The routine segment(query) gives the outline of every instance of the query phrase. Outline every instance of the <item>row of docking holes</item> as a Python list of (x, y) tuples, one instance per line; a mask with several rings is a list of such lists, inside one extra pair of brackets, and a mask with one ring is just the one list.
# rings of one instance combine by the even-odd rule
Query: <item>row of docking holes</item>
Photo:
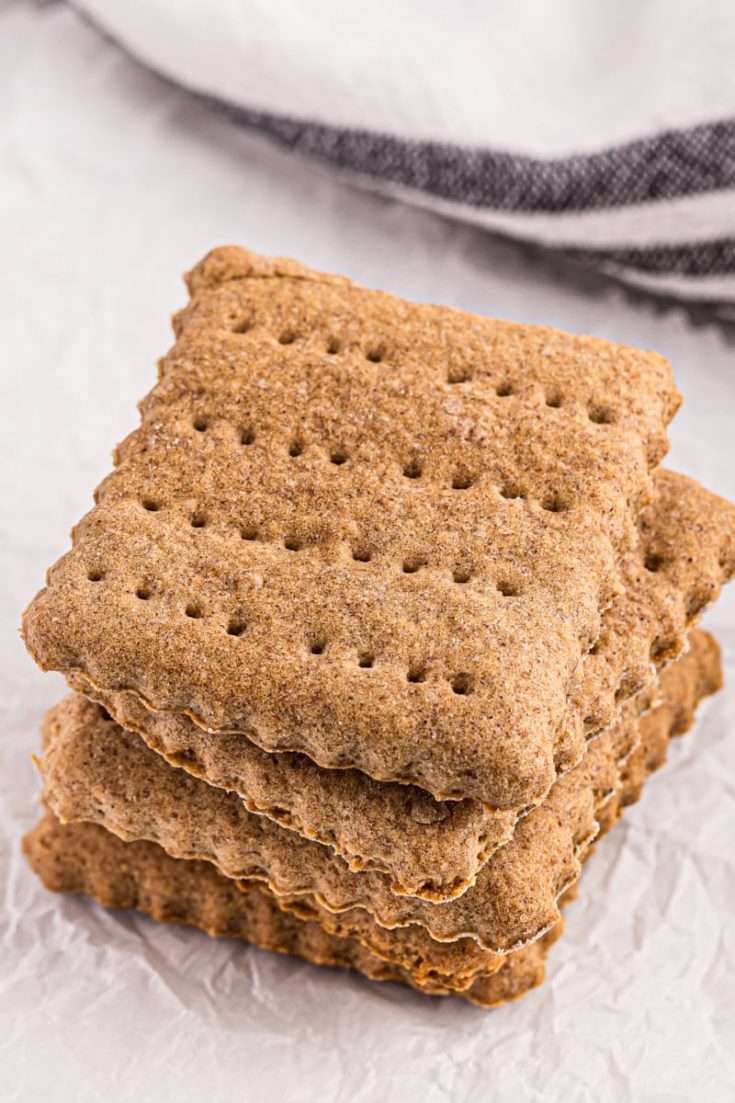
[[(473, 692), (474, 682), (470, 674), (464, 672), (450, 676), (447, 680), (454, 693), (460, 696), (467, 696)], [(241, 615), (229, 618), (226, 627), (227, 634), (234, 637), (241, 637), (247, 629), (247, 622)], [(405, 679), (412, 684), (421, 684), (427, 681), (427, 669), (418, 663), (408, 668)], [(319, 657), (325, 653), (328, 641), (323, 637), (314, 637), (307, 641), (308, 654)], [(376, 664), (376, 654), (368, 651), (359, 651), (357, 657), (357, 666), (362, 669), (373, 669)], [(202, 620), (205, 615), (203, 607), (197, 602), (188, 602), (184, 609), (184, 615), (193, 620)], [(149, 601), (153, 596), (153, 590), (147, 583), (136, 587), (135, 596), (139, 601)], [(89, 571), (87, 576), (90, 582), (101, 582), (105, 576), (103, 571)]]
[[(473, 693), (473, 677), (465, 672), (451, 676), (448, 680), (454, 693), (463, 696)], [(247, 622), (241, 615), (229, 618), (226, 627), (227, 634), (234, 637), (241, 637), (247, 629)], [(645, 568), (653, 574), (666, 569), (667, 560), (653, 552), (649, 552), (644, 559)], [(708, 591), (701, 594), (694, 593), (688, 598), (689, 615), (694, 616), (707, 604), (710, 597)], [(409, 683), (420, 684), (427, 680), (427, 670), (420, 665), (412, 665), (407, 672), (406, 678)], [(203, 607), (197, 602), (191, 601), (184, 607), (184, 615), (193, 620), (203, 619), (205, 615)], [(369, 651), (360, 651), (357, 657), (357, 665), (363, 669), (373, 669), (377, 657)], [(316, 656), (324, 655), (327, 645), (326, 639), (319, 637), (311, 640), (308, 644), (309, 654)], [(140, 584), (134, 592), (139, 601), (149, 601), (154, 595), (154, 590), (147, 584)], [(652, 658), (656, 660), (658, 651), (665, 651), (669, 644), (657, 637), (652, 644)], [(521, 592), (516, 585), (498, 585), (499, 592), (505, 596), (515, 596)], [(92, 569), (87, 572), (87, 579), (93, 583), (103, 582), (105, 571)], [(426, 563), (417, 561), (405, 561), (403, 571), (412, 574)], [(467, 583), (472, 573), (463, 569), (454, 573), (454, 582)], [(591, 648), (590, 654), (597, 654), (600, 641)], [(721, 566), (725, 567), (725, 554), (720, 555)], [(357, 553), (354, 558), (362, 558)]]
[[(568, 511), (571, 505), (555, 494), (550, 494), (540, 502), (541, 508), (548, 512), (559, 513)], [(477, 480), (465, 471), (458, 471), (453, 476), (450, 484), (451, 490), (462, 491), (470, 489)], [(422, 479), (423, 473), (422, 464), (417, 460), (411, 459), (402, 466), (402, 474), (407, 480), (418, 481)], [(527, 493), (515, 484), (509, 483), (502, 486), (499, 491), (501, 497), (510, 500), (520, 499), (527, 500)], [(347, 463), (350, 458), (349, 453), (343, 448), (336, 448), (329, 452), (329, 462), (333, 465), (339, 467)], [(293, 438), (288, 447), (288, 455), (296, 460), (303, 455), (306, 445), (301, 439)], [(240, 443), (247, 448), (255, 443), (256, 435), (252, 428), (240, 429)], [(204, 416), (196, 416), (191, 423), (196, 432), (205, 433), (210, 427), (210, 419)], [(153, 499), (144, 499), (143, 504), (146, 509), (154, 512), (162, 506)]]
[[(428, 557), (415, 555), (404, 559), (401, 564), (402, 573), (408, 575), (414, 574), (429, 566)], [(313, 544), (293, 536), (286, 536), (283, 540), (284, 550), (294, 553), (308, 550)], [(516, 597), (521, 595), (522, 589), (517, 583), (506, 580), (496, 582), (496, 590), (505, 597)], [(454, 567), (452, 574), (452, 581), (457, 584), (466, 584), (472, 579), (474, 571), (469, 567), (463, 565)], [(351, 556), (353, 561), (363, 563), (374, 561), (371, 550), (362, 544), (352, 548)], [(261, 539), (258, 529), (252, 526), (247, 526), (240, 529), (240, 536), (243, 541), (256, 542)], [(189, 519), (190, 526), (195, 529), (204, 529), (208, 523), (204, 514), (196, 512)], [(162, 508), (159, 502), (144, 497), (141, 503), (148, 512), (157, 512)], [(102, 574), (99, 578), (89, 579), (95, 581), (101, 580)]]
[[(521, 596), (523, 592), (522, 587), (516, 582), (506, 579), (495, 582), (495, 590), (504, 597), (512, 598)], [(401, 567), (401, 574), (412, 575), (430, 566), (428, 559), (422, 557), (404, 558)], [(464, 585), (469, 583), (474, 573), (470, 567), (458, 566), (453, 569), (451, 577), (454, 584)], [(352, 551), (352, 560), (364, 563), (371, 561), (371, 554), (366, 550), (358, 548)], [(101, 582), (105, 577), (104, 571), (98, 570), (90, 570), (87, 575), (88, 580), (92, 582)], [(284, 542), (284, 547), (290, 551), (297, 551), (302, 550), (302, 545), (297, 541), (287, 538)], [(243, 539), (250, 540), (257, 540), (257, 535), (250, 530), (243, 533)]]
[[(460, 696), (472, 694), (474, 687), (474, 680), (470, 674), (463, 672), (447, 678), (454, 693)], [(709, 602), (711, 595), (707, 592), (691, 594), (688, 599), (688, 612), (690, 616), (696, 615)], [(226, 627), (227, 634), (234, 637), (241, 637), (247, 629), (247, 622), (241, 615), (229, 618)], [(653, 552), (645, 557), (645, 568), (652, 573), (657, 573), (667, 567), (667, 560)], [(427, 681), (427, 669), (420, 665), (413, 665), (407, 670), (406, 679), (411, 684), (420, 684)], [(308, 652), (314, 656), (324, 655), (327, 645), (326, 638), (318, 637), (308, 641)], [(375, 653), (360, 650), (357, 657), (357, 666), (363, 669), (372, 669), (376, 662)], [(188, 602), (184, 609), (184, 615), (193, 620), (203, 619), (205, 615), (203, 608), (198, 602)], [(154, 590), (147, 584), (140, 584), (135, 591), (136, 598), (141, 601), (149, 601), (154, 595)], [(652, 659), (657, 660), (659, 652), (664, 653), (668, 647), (668, 642), (658, 637), (653, 641), (651, 651)], [(99, 584), (105, 577), (104, 571), (93, 569), (87, 572), (88, 581)], [(516, 596), (520, 591), (516, 586), (498, 586), (499, 591), (506, 596)], [(454, 574), (454, 582), (467, 582), (470, 576), (469, 571)], [(405, 573), (412, 573), (424, 564), (415, 565), (408, 563), (403, 565)], [(720, 556), (720, 564), (723, 568), (727, 565), (724, 551)], [(592, 656), (598, 653), (599, 641), (591, 649)]]
[[(608, 406), (593, 404), (588, 407), (588, 418), (596, 424), (611, 424), (616, 419)], [(376, 365), (389, 360), (387, 347), (384, 343), (374, 343), (367, 346), (363, 355), (366, 360)], [(470, 369), (458, 368), (449, 371), (446, 376), (446, 382), (451, 385), (473, 382), (473, 375)], [(504, 398), (512, 396), (518, 392), (512, 381), (505, 380), (495, 385), (496, 397)], [(552, 408), (560, 408), (564, 406), (564, 397), (560, 390), (555, 389), (546, 393), (545, 404)], [(279, 344), (285, 346), (293, 345), (301, 339), (299, 334), (291, 329), (285, 329), (276, 339)], [(244, 319), (232, 325), (229, 332), (244, 335), (252, 331), (255, 324), (254, 319)], [(338, 355), (344, 347), (337, 337), (329, 337), (324, 347), (327, 354), (331, 356)]]

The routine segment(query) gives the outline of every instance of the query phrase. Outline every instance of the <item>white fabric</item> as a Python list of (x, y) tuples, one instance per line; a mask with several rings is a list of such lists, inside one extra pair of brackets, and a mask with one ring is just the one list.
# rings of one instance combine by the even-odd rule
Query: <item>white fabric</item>
[[(344, 173), (344, 178), (368, 190), (408, 201), (413, 205), (476, 227), (506, 235), (518, 241), (557, 247), (654, 246), (662, 240), (671, 245), (720, 237), (723, 227), (732, 223), (735, 230), (735, 193), (731, 190), (679, 197), (663, 204), (576, 212), (566, 215), (497, 211), (474, 209), (397, 185), (378, 185), (368, 177)], [(720, 273), (693, 278), (675, 273), (648, 273), (618, 266), (611, 262), (600, 261), (596, 266), (598, 270), (645, 291), (679, 300), (708, 303), (719, 300), (730, 303), (735, 299), (735, 273)]]
[[(415, 190), (395, 185), (382, 185), (380, 191), (428, 208), (437, 213), (458, 219), (488, 230), (507, 234), (519, 240), (561, 248), (585, 247), (602, 249), (631, 245), (645, 246), (689, 244), (693, 240), (705, 240), (721, 235), (723, 226), (731, 222), (735, 231), (735, 189), (681, 196), (663, 203), (560, 213), (509, 211), (482, 209), (473, 210), (451, 201), (423, 195)], [(369, 178), (361, 177), (354, 182), (373, 190), (376, 186)]]
[(433, 216), (342, 187), (330, 176), (244, 135), (131, 62), (63, 6), (0, 0), (0, 216), (2, 227), (0, 383), (2, 387), (0, 593), (3, 632), (0, 683), (0, 1095), (4, 1103), (316, 1103), (691, 1103), (732, 1103), (735, 1064), (735, 588), (706, 619), (724, 642), (730, 686), (707, 707), (696, 733), (683, 739), (643, 800), (600, 848), (583, 879), (581, 899), (570, 908), (568, 934), (551, 955), (547, 986), (518, 1004), (489, 1014), (334, 973), (45, 893), (20, 859), (19, 838), (37, 818), (38, 780), (31, 762), (41, 715), (64, 691), (60, 677), (38, 672), (15, 633), (24, 606), (42, 582), (45, 568), (66, 549), (68, 528), (91, 506), (91, 489), (109, 468), (110, 447), (136, 425), (135, 403), (153, 383), (156, 358), (172, 341), (167, 316), (185, 301), (179, 274), (214, 244), (237, 240), (265, 253), (286, 254), (414, 298), (596, 334), (659, 350), (671, 358), (686, 403), (673, 428), (671, 464), (735, 499), (732, 444), (735, 384), (733, 345), (714, 327), (693, 329), (681, 311), (656, 312), (609, 287), (573, 284), (564, 271)]
[(376, 0), (368, 5), (340, 0), (205, 0), (72, 0), (81, 11), (135, 57), (180, 86), (210, 98), (245, 125), (329, 166), (356, 184), (473, 225), (546, 247), (570, 252), (583, 264), (659, 295), (707, 303), (729, 316), (735, 302), (735, 66), (735, 13), (730, 0), (646, 0), (512, 0), (483, 6), (472, 0)]
[(735, 115), (735, 28), (731, 0), (562, 0), (399, 0), (205, 0), (74, 0), (75, 4), (155, 70), (188, 87), (246, 107), (343, 126), (364, 127), (395, 135), (512, 150), (546, 157), (593, 151), (671, 127), (683, 127)]

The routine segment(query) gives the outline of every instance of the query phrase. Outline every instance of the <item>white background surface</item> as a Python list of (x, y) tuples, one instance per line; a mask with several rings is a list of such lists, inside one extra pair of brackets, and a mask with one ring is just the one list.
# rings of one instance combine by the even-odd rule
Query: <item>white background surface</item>
[(22, 609), (42, 583), (44, 568), (66, 549), (69, 526), (91, 505), (91, 490), (108, 469), (110, 448), (136, 424), (135, 403), (153, 383), (155, 360), (171, 341), (167, 318), (185, 299), (179, 275), (214, 244), (236, 241), (266, 253), (286, 254), (420, 300), (442, 301), (497, 316), (544, 322), (658, 349), (671, 358), (686, 404), (673, 429), (670, 463), (735, 499), (735, 348), (717, 328), (692, 328), (682, 313), (629, 303), (614, 288), (587, 287), (476, 233), (336, 185), (325, 174), (256, 142), (135, 66), (63, 7), (0, 1), (0, 119), (2, 458), (2, 626), (0, 778), (0, 1098), (11, 1101), (249, 1101), (345, 1103), (513, 1100), (731, 1101), (735, 1089), (735, 593), (728, 594), (706, 620), (723, 641), (732, 685), (705, 709), (696, 733), (673, 748), (670, 764), (595, 856), (583, 879), (581, 898), (569, 911), (568, 934), (551, 955), (548, 984), (520, 1003), (489, 1014), (271, 956), (43, 892), (19, 858), (19, 836), (35, 822), (38, 782), (30, 760), (42, 711), (62, 693), (61, 678), (37, 673), (15, 633)]

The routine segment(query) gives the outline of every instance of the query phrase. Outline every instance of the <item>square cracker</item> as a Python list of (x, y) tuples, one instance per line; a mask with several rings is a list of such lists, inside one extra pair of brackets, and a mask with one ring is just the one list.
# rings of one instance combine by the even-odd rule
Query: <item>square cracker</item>
[(520, 997), (543, 981), (547, 952), (563, 931), (561, 923), (539, 941), (509, 956), (495, 975), (479, 978), (463, 991), (455, 992), (440, 981), (420, 977), (371, 953), (357, 941), (328, 934), (315, 920), (304, 921), (281, 911), (272, 896), (253, 883), (244, 891), (205, 862), (174, 860), (153, 842), (123, 842), (94, 823), (62, 824), (49, 812), (22, 843), (29, 864), (51, 891), (83, 893), (109, 908), (134, 908), (160, 921), (194, 926), (210, 935), (239, 938), (266, 950), (299, 956), (314, 964), (354, 969), (370, 979), (402, 982), (424, 993), (435, 995), (457, 994), (485, 1008)]
[(76, 527), (72, 550), (49, 571), (48, 584), (25, 615), (25, 641), (41, 667), (82, 672), (95, 687), (132, 690), (153, 708), (185, 714), (207, 730), (242, 733), (266, 750), (302, 751), (323, 767), (358, 767), (373, 778), (413, 783), (441, 798), (474, 797), (491, 807), (519, 811), (542, 797), (556, 774), (584, 752), (583, 718), (567, 696), (581, 657), (599, 636), (601, 613), (620, 586), (619, 559), (635, 542), (634, 518), (651, 493), (649, 471), (665, 454), (665, 427), (680, 402), (666, 361), (654, 354), (543, 328), (498, 322), (435, 306), (420, 306), (282, 261), (227, 247), (211, 253), (189, 276), (190, 304), (176, 319), (177, 343), (161, 362), (159, 383), (142, 403), (142, 425), (118, 448), (115, 470), (97, 490), (97, 505)]
[[(610, 743), (603, 739), (591, 751), (588, 759), (555, 788), (544, 816), (537, 809), (524, 832), (529, 866), (537, 862), (541, 829), (548, 824), (558, 843), (552, 858), (557, 884), (566, 886), (553, 907), (549, 897), (547, 919), (551, 930), (571, 892), (576, 890), (578, 866), (589, 858), (601, 837), (616, 824), (625, 808), (639, 799), (648, 776), (665, 763), (669, 740), (686, 732), (693, 722), (696, 706), (702, 698), (716, 691), (722, 683), (719, 647), (709, 633), (692, 631), (690, 651), (662, 674), (659, 702), (630, 726), (634, 745), (615, 767)], [(340, 912), (332, 912), (313, 897), (274, 897), (281, 907), (303, 919), (317, 919), (328, 932), (357, 940), (376, 955), (410, 970), (415, 976), (459, 988), (468, 987), (481, 976), (492, 976), (506, 961), (508, 956), (482, 949), (474, 939), (464, 938), (451, 942), (438, 943), (419, 925), (387, 929), (380, 926), (363, 907)], [(543, 914), (537, 911), (540, 895), (530, 896), (530, 905), (543, 927)], [(556, 824), (560, 817), (566, 820), (561, 832)]]
[[(357, 770), (323, 770), (302, 754), (265, 752), (243, 737), (204, 732), (185, 715), (150, 711), (135, 692), (97, 690), (78, 672), (67, 676), (72, 688), (96, 699), (124, 727), (137, 732), (172, 765), (180, 766), (216, 786), (240, 793), (250, 811), (259, 812), (306, 837), (333, 847), (353, 870), (372, 869), (390, 874), (392, 891), (439, 901), (456, 897), (468, 888), (489, 856), (512, 836), (517, 817), (512, 811), (491, 811), (475, 799), (439, 803), (418, 787), (375, 781)], [(684, 645), (688, 623), (718, 595), (720, 583), (735, 571), (735, 508), (683, 476), (660, 470), (654, 474), (655, 497), (638, 520), (640, 540), (623, 564), (624, 591), (603, 614), (601, 636), (581, 667), (578, 701), (588, 734), (611, 723), (625, 697), (638, 692), (653, 676), (652, 655), (657, 665), (676, 656)]]
[[(95, 821), (124, 839), (157, 841), (174, 858), (209, 860), (230, 878), (263, 880), (278, 897), (301, 897), (335, 913), (361, 908), (387, 929), (417, 925), (439, 942), (476, 941), (485, 950), (504, 954), (538, 937), (560, 919), (556, 900), (580, 873), (580, 856), (598, 832), (596, 813), (600, 802), (616, 790), (619, 764), (633, 751), (639, 731), (637, 700), (628, 703), (619, 722), (596, 740), (581, 763), (557, 781), (546, 801), (521, 820), (511, 841), (495, 853), (481, 871), (474, 886), (456, 900), (441, 905), (392, 893), (386, 875), (370, 872), (354, 873), (325, 846), (305, 840), (261, 816), (248, 813), (240, 799), (167, 764), (136, 735), (118, 727), (98, 706), (75, 694), (50, 711), (43, 729), (44, 755), (40, 763), (46, 802), (60, 819)], [(708, 638), (695, 633), (691, 651), (662, 672), (661, 691), (685, 718), (690, 716), (699, 698), (719, 685), (719, 659)]]
[[(321, 964), (350, 965), (373, 979), (399, 979), (430, 993), (458, 992), (486, 1007), (521, 994), (542, 981), (544, 962), (549, 946), (561, 933), (561, 922), (534, 943), (504, 957), (489, 954), (467, 939), (451, 944), (437, 944), (416, 926), (386, 932), (360, 911), (335, 915), (323, 909), (301, 912), (302, 922), (283, 918), (273, 906), (280, 902), (261, 885), (239, 884), (242, 894), (233, 891), (234, 882), (220, 875), (206, 862), (173, 860), (155, 844), (147, 842), (124, 843), (94, 824), (80, 823), (62, 826), (50, 812), (23, 843), (30, 863), (48, 887), (57, 891), (85, 892), (109, 907), (135, 907), (161, 920), (188, 923), (214, 934), (243, 938), (271, 950), (295, 953)], [(675, 684), (667, 673), (662, 703), (641, 720), (641, 742), (623, 767), (615, 793), (596, 813), (602, 833), (614, 824), (623, 806), (638, 798), (644, 778), (664, 761), (668, 736), (682, 734), (692, 716), (691, 704), (698, 693), (717, 688), (719, 664), (716, 643), (704, 633), (694, 632), (691, 653), (675, 665), (679, 672)], [(574, 886), (564, 894), (564, 902), (573, 895)]]

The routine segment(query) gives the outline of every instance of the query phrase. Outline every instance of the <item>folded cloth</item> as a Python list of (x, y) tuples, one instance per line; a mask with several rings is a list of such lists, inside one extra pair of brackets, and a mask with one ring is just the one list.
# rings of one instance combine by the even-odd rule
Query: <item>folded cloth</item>
[(75, 0), (75, 6), (150, 67), (227, 111), (236, 122), (349, 177), (355, 183), (508, 236), (545, 247), (655, 293), (711, 304), (727, 314), (735, 310), (735, 24), (728, 0), (639, 5), (632, 2), (591, 6), (583, 0), (485, 5), (404, 0), (399, 8), (385, 0), (362, 6), (317, 0), (302, 8), (268, 0), (209, 0), (200, 4)]

